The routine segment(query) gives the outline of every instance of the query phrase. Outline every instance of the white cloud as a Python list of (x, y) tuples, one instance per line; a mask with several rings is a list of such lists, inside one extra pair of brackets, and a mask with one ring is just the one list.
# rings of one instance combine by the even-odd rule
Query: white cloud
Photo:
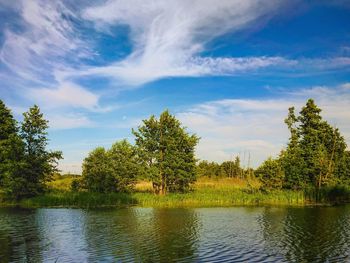
[(180, 0), (176, 1), (125, 1), (115, 0), (85, 9), (83, 13), (83, 17), (94, 22), (99, 30), (108, 30), (109, 26), (120, 25), (127, 25), (130, 29), (130, 36), (133, 43), (133, 51), (126, 59), (109, 65), (90, 69), (76, 74), (93, 74), (111, 77), (128, 85), (138, 85), (165, 77), (194, 76), (231, 74), (239, 71), (256, 69), (285, 63), (287, 60), (277, 57), (227, 58), (221, 58), (199, 57), (200, 52), (204, 51), (206, 43), (219, 35), (240, 30), (258, 21), (265, 20), (276, 12), (284, 1), (262, 1), (250, 0), (242, 1), (228, 0), (215, 1), (211, 0), (191, 1)]
[[(303, 59), (297, 60), (276, 56), (244, 57), (202, 57), (203, 51), (207, 51), (209, 42), (217, 37), (227, 33), (239, 32), (249, 27), (262, 25), (272, 17), (282, 13), (284, 9), (291, 2), (276, 0), (269, 1), (257, 0), (196, 0), (192, 1), (182, 0), (170, 1), (112, 0), (95, 3), (89, 2), (79, 2), (79, 6), (62, 1), (23, 0), (13, 5), (19, 16), (19, 22), (16, 20), (20, 30), (4, 29), (5, 40), (0, 51), (0, 62), (22, 79), (38, 84), (38, 86), (56, 90), (66, 82), (73, 82), (82, 76), (92, 76), (111, 78), (114, 87), (137, 86), (156, 80), (168, 77), (194, 77), (216, 75), (231, 75), (254, 72), (273, 67), (278, 70), (292, 74), (326, 70), (350, 66), (350, 59), (346, 57)], [(86, 57), (91, 61), (98, 57), (98, 46), (94, 46), (94, 39), (87, 39), (76, 24), (82, 24), (86, 27), (90, 26), (89, 21), (100, 31), (108, 32), (113, 37), (110, 28), (120, 25), (127, 26), (130, 30), (129, 36), (132, 43), (132, 51), (126, 58), (99, 66), (86, 65)]]
[(46, 81), (53, 78), (52, 71), (58, 67), (66, 67), (65, 60), (78, 58), (87, 54), (86, 43), (85, 45), (76, 37), (73, 25), (65, 17), (73, 18), (75, 15), (59, 1), (26, 1), (22, 0), (18, 8), (21, 21), (19, 24), (22, 28), (16, 32), (5, 29), (5, 40), (0, 53), (0, 61), (14, 72), (24, 79), (40, 82)]
[(82, 174), (82, 164), (80, 162), (70, 163), (66, 163), (62, 161), (61, 161), (58, 166), (58, 168), (63, 174), (67, 173), (74, 174)]
[(343, 85), (335, 87), (314, 87), (310, 89), (304, 89), (293, 93), (286, 91), (280, 94), (280, 98), (272, 99), (229, 99), (209, 102), (197, 105), (192, 108), (177, 114), (180, 120), (192, 131), (197, 133), (202, 138), (197, 149), (197, 153), (200, 158), (218, 161), (228, 160), (232, 158), (232, 154), (236, 155), (240, 154), (242, 160), (245, 152), (245, 165), (248, 165), (248, 155), (251, 155), (251, 165), (256, 166), (269, 156), (278, 154), (282, 148), (287, 143), (289, 135), (284, 120), (288, 112), (289, 107), (294, 106), (299, 110), (305, 103), (308, 98), (314, 98), (318, 106), (323, 109), (322, 116), (332, 125), (338, 127), (348, 143), (350, 143), (350, 125), (348, 120), (350, 119), (350, 97), (349, 82)]
[(44, 88), (32, 89), (28, 90), (28, 96), (35, 101), (39, 103), (47, 108), (55, 108), (65, 106), (69, 106), (77, 108), (84, 108), (92, 110), (96, 109), (98, 106), (98, 101), (99, 97), (93, 93), (85, 89), (78, 85), (73, 83), (65, 82), (66, 83), (61, 83), (59, 87), (55, 88)]
[(62, 114), (48, 114), (47, 117), (49, 121), (49, 125), (51, 129), (56, 129), (54, 130), (63, 129), (69, 129), (86, 127), (90, 127), (94, 126), (94, 123), (87, 117), (82, 115), (74, 114), (64, 114), (60, 113)]
[(169, 77), (190, 77), (232, 75), (246, 73), (250, 73), (266, 68), (273, 68), (288, 74), (310, 74), (305, 72), (325, 71), (350, 66), (350, 59), (346, 57), (320, 58), (311, 59), (305, 58), (298, 60), (290, 59), (277, 56), (243, 57), (202, 57), (201, 53), (207, 49), (207, 43), (216, 37), (229, 32), (234, 33), (256, 24), (262, 24), (282, 10), (288, 1), (225, 0), (217, 1), (209, 0), (185, 1), (187, 0), (167, 1), (158, 0), (150, 2), (139, 0), (132, 1), (120, 0), (110, 0), (98, 5), (86, 8), (82, 13), (83, 18), (94, 22), (97, 29), (109, 32), (109, 28), (116, 25), (125, 25), (129, 27), (131, 40), (133, 44), (132, 53), (124, 59), (107, 65), (80, 70), (67, 72), (65, 76), (84, 75), (94, 75), (111, 78), (119, 84), (137, 86), (156, 80)]

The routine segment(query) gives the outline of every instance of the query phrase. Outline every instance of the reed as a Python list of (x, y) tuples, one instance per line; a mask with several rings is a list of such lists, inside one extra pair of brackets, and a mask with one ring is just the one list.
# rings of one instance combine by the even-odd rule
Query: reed
[(312, 204), (334, 204), (350, 202), (350, 187), (341, 186), (324, 188), (320, 190), (310, 189), (303, 191), (280, 190), (268, 191), (260, 191), (258, 182), (253, 179), (249, 181), (235, 178), (224, 178), (220, 179), (200, 178), (189, 193), (169, 193), (165, 195), (155, 195), (152, 191), (152, 185), (148, 182), (139, 182), (135, 187), (135, 191), (128, 193), (102, 193), (80, 192), (73, 192), (69, 190), (67, 182), (68, 178), (64, 178), (51, 183), (51, 191), (43, 195), (26, 199), (16, 202), (2, 198), (0, 192), (0, 206), (13, 206), (18, 205), (22, 207), (82, 207), (86, 208), (99, 207), (113, 207), (130, 206), (153, 207), (217, 207), (240, 206), (261, 206), (265, 205), (284, 206), (300, 206)]

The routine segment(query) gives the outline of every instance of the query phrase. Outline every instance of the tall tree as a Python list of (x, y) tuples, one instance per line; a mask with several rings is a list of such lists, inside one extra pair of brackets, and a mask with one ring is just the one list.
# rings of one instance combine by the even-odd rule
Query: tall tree
[(146, 171), (152, 181), (156, 192), (164, 194), (168, 191), (184, 191), (188, 188), (190, 183), (194, 182), (196, 169), (194, 151), (199, 139), (196, 135), (189, 135), (179, 121), (167, 111), (163, 111), (158, 120), (155, 116), (151, 116), (150, 119), (143, 121), (143, 125), (138, 128), (138, 131), (133, 130), (138, 148), (147, 168)]
[(11, 188), (10, 186), (13, 182), (10, 180), (20, 174), (21, 174), (21, 169), (23, 158), (24, 151), (22, 139), (18, 135), (18, 128), (17, 123), (13, 117), (10, 110), (6, 106), (2, 100), (0, 100), (0, 186), (4, 187), (6, 192), (10, 192)]
[(295, 108), (291, 107), (289, 110), (288, 117), (284, 120), (290, 132), (290, 136), (288, 145), (286, 150), (281, 152), (280, 158), (282, 167), (283, 167), (285, 174), (285, 179), (283, 184), (285, 188), (294, 189), (294, 190), (304, 188), (308, 183), (308, 179), (305, 174), (305, 169), (306, 165), (304, 160), (302, 156), (302, 151), (300, 143), (300, 134), (298, 131), (298, 118), (295, 114)]
[(21, 127), (21, 136), (24, 142), (25, 154), (25, 169), (24, 171), (25, 179), (22, 183), (25, 185), (19, 185), (19, 189), (23, 191), (17, 194), (24, 196), (33, 196), (43, 192), (45, 188), (45, 184), (51, 177), (54, 172), (57, 172), (57, 161), (62, 158), (62, 153), (59, 151), (49, 151), (46, 149), (48, 142), (47, 133), (48, 125), (48, 121), (44, 119), (43, 115), (37, 105), (34, 105), (29, 111), (23, 114), (24, 118)]
[(307, 185), (312, 185), (318, 188), (324, 185), (334, 184), (339, 181), (340, 171), (339, 167), (344, 165), (346, 144), (344, 139), (340, 134), (339, 130), (331, 126), (320, 116), (321, 110), (312, 99), (309, 99), (306, 104), (301, 110), (299, 116), (294, 115), (294, 108), (290, 108), (288, 116), (285, 121), (291, 133), (291, 136), (286, 150), (281, 153), (281, 160), (285, 173), (285, 187), (290, 188), (301, 188)]

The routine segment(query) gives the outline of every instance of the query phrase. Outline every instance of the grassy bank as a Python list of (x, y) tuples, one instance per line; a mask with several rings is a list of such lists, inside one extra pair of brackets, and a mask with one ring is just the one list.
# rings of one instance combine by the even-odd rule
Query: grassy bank
[(17, 202), (2, 200), (0, 205), (5, 206), (11, 206), (18, 205), (22, 207), (111, 207), (130, 206), (153, 207), (223, 207), (245, 205), (245, 206), (268, 205), (277, 205), (300, 206), (312, 204), (321, 204), (342, 203), (350, 201), (350, 189), (344, 187), (324, 189), (321, 191), (315, 191), (311, 189), (307, 191), (289, 191), (285, 190), (277, 191), (265, 192), (257, 190), (260, 184), (256, 181), (250, 181), (235, 179), (200, 179), (194, 186), (192, 191), (184, 194), (178, 193), (172, 193), (162, 196), (153, 194), (151, 184), (147, 182), (141, 182), (136, 185), (134, 193), (112, 193), (106, 194), (82, 192), (70, 192), (67, 181), (71, 180), (67, 177), (63, 183), (52, 182), (53, 187), (50, 193), (40, 196), (23, 200)]

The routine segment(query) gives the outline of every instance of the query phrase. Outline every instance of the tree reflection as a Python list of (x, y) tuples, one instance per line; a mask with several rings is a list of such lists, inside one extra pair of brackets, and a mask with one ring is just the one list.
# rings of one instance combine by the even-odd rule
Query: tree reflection
[(350, 208), (345, 207), (325, 207), (303, 208), (293, 208), (277, 209), (278, 212), (272, 212), (268, 209), (265, 210), (262, 221), (262, 226), (264, 233), (264, 239), (267, 245), (270, 250), (275, 248), (274, 252), (283, 253), (283, 257), (290, 262), (330, 262), (328, 261), (342, 262), (349, 259), (350, 230), (346, 227), (350, 224)]
[(41, 262), (42, 260), (40, 242), (40, 236), (37, 224), (36, 223), (36, 210), (22, 209), (0, 209), (0, 262)]
[(137, 208), (128, 209), (99, 211), (97, 215), (91, 211), (86, 218), (85, 238), (90, 252), (90, 256), (89, 261), (100, 260), (116, 260), (136, 262), (163, 262), (182, 261), (187, 262), (194, 261), (196, 257), (197, 221), (197, 215), (193, 210), (183, 209), (159, 209)]

